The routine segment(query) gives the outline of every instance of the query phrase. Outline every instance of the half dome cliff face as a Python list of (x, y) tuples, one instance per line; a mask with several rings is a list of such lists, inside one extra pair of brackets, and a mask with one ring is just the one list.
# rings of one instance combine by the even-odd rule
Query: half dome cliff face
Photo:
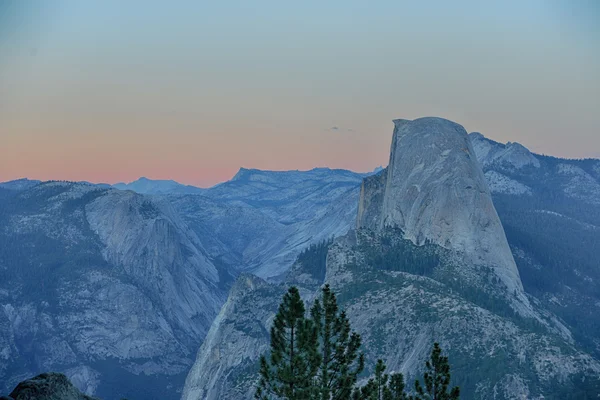
[(441, 118), (428, 117), (414, 120), (395, 120), (389, 166), (378, 175), (365, 179), (362, 186), (356, 227), (380, 231), (388, 226), (401, 229), (405, 237), (417, 245), (431, 242), (451, 251), (460, 272), (468, 275), (474, 266), (490, 268), (501, 283), (504, 292), (515, 299), (513, 306), (528, 315), (529, 303), (524, 293), (522, 284), (502, 226), (493, 204), (487, 183), (466, 131), (461, 125)]

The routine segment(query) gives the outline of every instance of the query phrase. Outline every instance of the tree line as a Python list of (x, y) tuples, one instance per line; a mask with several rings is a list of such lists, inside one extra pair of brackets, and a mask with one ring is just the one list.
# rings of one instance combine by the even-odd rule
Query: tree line
[(450, 368), (448, 357), (444, 356), (438, 343), (434, 344), (430, 357), (426, 362), (423, 381), (416, 380), (411, 394), (408, 393), (403, 373), (387, 374), (384, 361), (379, 359), (374, 368), (374, 375), (363, 384), (359, 385), (359, 378), (365, 369), (365, 355), (361, 350), (362, 340), (360, 335), (352, 330), (347, 314), (338, 308), (336, 295), (327, 284), (322, 288), (320, 298), (316, 300), (308, 313), (296, 287), (291, 286), (283, 298), (271, 328), (270, 352), (260, 358), (260, 375), (255, 394), (255, 400), (426, 400), (458, 400), (460, 395), (459, 387), (450, 388)]

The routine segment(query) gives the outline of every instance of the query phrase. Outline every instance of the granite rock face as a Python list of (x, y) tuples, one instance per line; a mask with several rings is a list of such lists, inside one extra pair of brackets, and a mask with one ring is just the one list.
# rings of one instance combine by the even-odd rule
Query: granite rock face
[(484, 174), (477, 160), (467, 133), (463, 127), (453, 122), (439, 118), (422, 118), (412, 121), (396, 119), (391, 148), (390, 163), (376, 185), (372, 185), (374, 178), (365, 181), (361, 189), (357, 227), (380, 231), (386, 227), (397, 227), (403, 231), (405, 237), (417, 245), (432, 242), (452, 251), (461, 267), (458, 271), (467, 280), (472, 281), (476, 275), (471, 266), (491, 267), (504, 286), (503, 290), (506, 296), (516, 300), (514, 306), (522, 313), (531, 314), (530, 305), (524, 293), (523, 287), (500, 220), (496, 212)]
[(130, 192), (77, 183), (47, 182), (24, 190), (3, 201), (0, 216), (0, 380), (5, 391), (26, 377), (47, 370), (64, 372), (84, 392), (109, 398), (128, 397), (144, 388), (156, 396), (173, 397), (181, 387), (194, 355), (224, 301), (232, 278), (209, 260), (199, 239), (180, 219), (169, 203)]
[(252, 275), (242, 275), (238, 279), (231, 292), (227, 301), (216, 318), (198, 353), (197, 359), (188, 375), (182, 396), (184, 400), (207, 399), (247, 399), (253, 397), (257, 358), (269, 349), (268, 334), (280, 297), (286, 292), (284, 287), (268, 283)]
[(80, 392), (68, 379), (65, 375), (57, 373), (45, 373), (19, 383), (15, 389), (10, 393), (9, 398), (16, 400), (97, 400)]
[(319, 168), (308, 171), (264, 171), (242, 168), (233, 179), (205, 191), (202, 196), (168, 196), (174, 207), (186, 222), (202, 239), (213, 258), (221, 260), (241, 272), (250, 272), (265, 279), (280, 279), (294, 262), (299, 252), (311, 244), (337, 236), (344, 235), (355, 223), (358, 192), (362, 179), (366, 175), (343, 170)]

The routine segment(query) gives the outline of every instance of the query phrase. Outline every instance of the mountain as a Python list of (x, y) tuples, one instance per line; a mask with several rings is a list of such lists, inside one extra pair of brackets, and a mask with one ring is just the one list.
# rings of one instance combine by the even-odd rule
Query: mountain
[[(174, 181), (152, 181), (142, 178), (126, 187), (139, 193), (153, 193), (161, 195), (171, 203), (178, 213), (203, 241), (211, 257), (237, 272), (251, 272), (264, 278), (277, 279), (292, 265), (300, 251), (309, 245), (329, 238), (345, 234), (353, 224), (355, 219), (358, 190), (363, 177), (371, 174), (361, 174), (339, 169), (317, 168), (307, 171), (265, 171), (241, 168), (231, 180), (201, 191), (189, 193)], [(163, 185), (154, 186), (158, 182), (167, 182)]]
[[(457, 383), (476, 398), (509, 398), (524, 394), (530, 399), (565, 387), (578, 399), (574, 386), (593, 393), (600, 351), (600, 261), (595, 250), (600, 247), (600, 213), (598, 203), (600, 160), (568, 160), (534, 154), (517, 143), (500, 144), (475, 133), (470, 135), (470, 149), (460, 126), (436, 118), (417, 123), (397, 121), (398, 130), (417, 134), (409, 142), (403, 134), (389, 168), (370, 175), (323, 168), (306, 171), (265, 171), (241, 168), (233, 179), (207, 190), (169, 184), (151, 194), (122, 191), (92, 184), (19, 180), (0, 184), (0, 380), (6, 393), (21, 380), (47, 370), (63, 371), (81, 391), (106, 398), (177, 398), (188, 373), (184, 398), (247, 398), (256, 374), (256, 357), (268, 348), (267, 330), (286, 285), (297, 284), (308, 301), (325, 280), (334, 285), (373, 357), (395, 354), (388, 362), (390, 368), (413, 376), (429, 350), (432, 340), (440, 338), (450, 354)], [(453, 222), (437, 231), (424, 218)], [(307, 253), (301, 251), (334, 236), (339, 238), (332, 245), (322, 244)], [(487, 245), (488, 252), (471, 251)], [(199, 346), (198, 359), (189, 371)], [(514, 261), (506, 251), (506, 239)], [(447, 213), (449, 203), (457, 210)]]
[(279, 172), (241, 170), (237, 180), (222, 184), (227, 190), (216, 188), (201, 194), (148, 195), (83, 183), (63, 182), (37, 182), (33, 184), (2, 184), (20, 189), (3, 189), (7, 195), (0, 198), (0, 369), (1, 390), (7, 392), (26, 377), (50, 370), (63, 372), (83, 392), (105, 398), (177, 398), (196, 352), (223, 303), (235, 276), (245, 271), (267, 271), (266, 276), (276, 276), (287, 270), (303, 248), (332, 236), (345, 234), (355, 219), (359, 185), (363, 176), (348, 171), (322, 169), (306, 172)]
[(470, 137), (477, 156), (480, 160), (520, 273), (525, 290), (535, 296), (545, 307), (567, 322), (576, 340), (596, 357), (600, 357), (600, 263), (596, 249), (600, 248), (600, 159), (570, 160), (533, 154), (524, 147), (516, 143), (501, 144), (485, 138), (480, 133), (472, 133)]
[(79, 183), (47, 182), (20, 191), (0, 201), (0, 339), (0, 380), (3, 392), (9, 392), (21, 379), (49, 370), (64, 372), (74, 384), (88, 394), (97, 394), (103, 398), (173, 396), (182, 383), (196, 350), (225, 299), (232, 278), (229, 273), (209, 260), (199, 238), (183, 222), (168, 202), (134, 193)]
[(514, 308), (526, 315), (531, 314), (530, 306), (523, 289), (520, 278), (500, 221), (495, 210), (485, 179), (466, 132), (460, 125), (440, 118), (426, 118), (413, 121), (396, 119), (389, 167), (381, 175), (366, 179), (361, 188), (357, 229), (366, 228), (379, 232), (389, 227), (401, 229), (405, 238), (420, 247), (428, 242), (452, 251), (452, 262), (457, 265), (447, 274), (457, 277), (465, 284), (491, 289), (490, 285), (479, 281), (484, 278), (480, 272), (481, 267), (490, 268), (494, 278), (501, 281), (494, 293), (511, 301)]
[[(345, 234), (353, 225), (356, 215), (358, 188), (364, 175), (345, 170), (334, 170), (326, 168), (319, 168), (308, 171), (262, 171), (241, 168), (233, 179), (208, 190), (204, 194), (219, 211), (204, 213), (206, 200), (190, 196), (175, 201), (178, 207), (186, 206), (180, 212), (186, 218), (202, 221), (204, 226), (213, 227), (214, 236), (226, 244), (227, 254), (236, 256), (239, 270), (253, 273), (264, 278), (277, 278), (286, 272), (301, 251), (310, 244)], [(193, 206), (195, 202), (203, 202), (203, 207)]]
[[(439, 341), (451, 358), (454, 383), (460, 385), (464, 399), (576, 399), (594, 395), (600, 391), (597, 319), (591, 315), (599, 305), (592, 269), (600, 270), (594, 251), (595, 202), (582, 185), (598, 168), (598, 160), (580, 161), (558, 160), (532, 154), (517, 145), (503, 145), (466, 133), (460, 125), (433, 117), (412, 121), (396, 120), (389, 168), (362, 181), (355, 229), (309, 257), (301, 256), (280, 285), (244, 274), (237, 281), (201, 347), (195, 363), (187, 378), (182, 399), (250, 399), (257, 374), (257, 358), (268, 349), (268, 330), (282, 294), (288, 285), (297, 285), (306, 301), (313, 300), (324, 281), (333, 286), (355, 329), (363, 336), (369, 366), (373, 366), (378, 357), (385, 360), (390, 370), (403, 372), (411, 382), (419, 373), (434, 341)], [(548, 234), (542, 232), (549, 224), (531, 224), (546, 218), (566, 219)], [(494, 147), (484, 154), (478, 140), (485, 140)], [(560, 263), (544, 256), (544, 250), (561, 256)], [(567, 319), (575, 304), (587, 308)], [(531, 190), (515, 191), (521, 184)], [(576, 169), (578, 175), (564, 173)], [(581, 255), (568, 250), (584, 250)]]
[(117, 183), (111, 186), (117, 189), (122, 190), (130, 190), (142, 194), (199, 194), (203, 192), (203, 189), (194, 186), (181, 184), (173, 180), (153, 180), (145, 177), (141, 177), (135, 181), (128, 183)]

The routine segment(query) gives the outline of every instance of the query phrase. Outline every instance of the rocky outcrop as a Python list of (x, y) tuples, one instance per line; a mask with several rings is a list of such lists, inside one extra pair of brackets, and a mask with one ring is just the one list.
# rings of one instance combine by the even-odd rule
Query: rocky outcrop
[(541, 164), (537, 157), (530, 152), (527, 148), (520, 144), (508, 142), (507, 144), (503, 145), (485, 138), (480, 132), (472, 132), (469, 136), (478, 161), (485, 167), (491, 166), (495, 165), (513, 169), (521, 169), (530, 166), (534, 168), (540, 168)]
[(15, 389), (10, 394), (8, 398), (16, 400), (98, 400), (82, 393), (71, 383), (65, 375), (58, 373), (45, 373), (19, 383)]
[(375, 175), (365, 178), (361, 184), (360, 193), (357, 216), (357, 226), (364, 226), (375, 227), (379, 226), (383, 211), (383, 207), (387, 178), (387, 169), (383, 169)]
[[(257, 368), (256, 359), (268, 349), (268, 331), (280, 298), (286, 290), (282, 287), (270, 284), (252, 275), (242, 275), (238, 279), (229, 296), (227, 301), (216, 318), (198, 353), (197, 359), (188, 375), (182, 397), (183, 400), (252, 398)], [(236, 383), (232, 385), (233, 375)]]
[(390, 226), (400, 228), (406, 237), (418, 246), (429, 241), (452, 251), (460, 267), (457, 271), (466, 282), (477, 280), (477, 272), (472, 268), (483, 266), (492, 268), (504, 287), (497, 288), (514, 303), (515, 309), (524, 314), (531, 314), (530, 306), (524, 292), (520, 277), (501, 224), (493, 204), (490, 192), (468, 136), (464, 128), (456, 123), (439, 118), (423, 118), (412, 121), (395, 119), (390, 159), (385, 176), (376, 184), (365, 180), (361, 189), (361, 205), (359, 203), (358, 228), (367, 228), (378, 231)]
[[(507, 399), (520, 398), (526, 395), (530, 398), (552, 398), (557, 387), (574, 387), (579, 373), (592, 378), (600, 371), (599, 362), (573, 345), (568, 337), (553, 329), (537, 328), (526, 323), (526, 319), (512, 317), (500, 308), (487, 302), (485, 296), (474, 296), (475, 291), (455, 290), (452, 286), (432, 278), (402, 271), (402, 266), (398, 266), (399, 271), (381, 270), (369, 255), (377, 251), (385, 257), (384, 248), (389, 246), (387, 238), (383, 246), (377, 234), (362, 232), (357, 235), (357, 242), (341, 240), (331, 247), (328, 257), (326, 282), (330, 283), (340, 298), (354, 328), (361, 334), (368, 359), (367, 365), (373, 366), (378, 358), (384, 358), (390, 370), (404, 373), (409, 382), (419, 373), (434, 341), (438, 341), (450, 356), (454, 382), (461, 386), (461, 399)], [(526, 383), (521, 386), (505, 384), (514, 377)], [(551, 320), (557, 318), (542, 310), (535, 309)], [(423, 247), (414, 246), (412, 251), (421, 252), (426, 257)]]
[[(207, 294), (221, 292), (219, 285), (219, 272), (207, 257), (206, 251), (200, 240), (177, 215), (169, 203), (161, 199), (152, 199), (130, 192), (121, 192), (113, 190), (106, 192), (95, 200), (86, 205), (86, 216), (90, 227), (104, 244), (103, 255), (111, 264), (121, 266), (129, 277), (145, 290), (157, 294), (160, 307), (166, 317), (173, 323), (188, 322), (179, 326), (178, 333), (184, 333), (180, 339), (203, 337), (214, 315), (221, 305), (224, 297)], [(208, 312), (205, 318), (197, 314)], [(202, 323), (190, 323), (194, 319)]]

